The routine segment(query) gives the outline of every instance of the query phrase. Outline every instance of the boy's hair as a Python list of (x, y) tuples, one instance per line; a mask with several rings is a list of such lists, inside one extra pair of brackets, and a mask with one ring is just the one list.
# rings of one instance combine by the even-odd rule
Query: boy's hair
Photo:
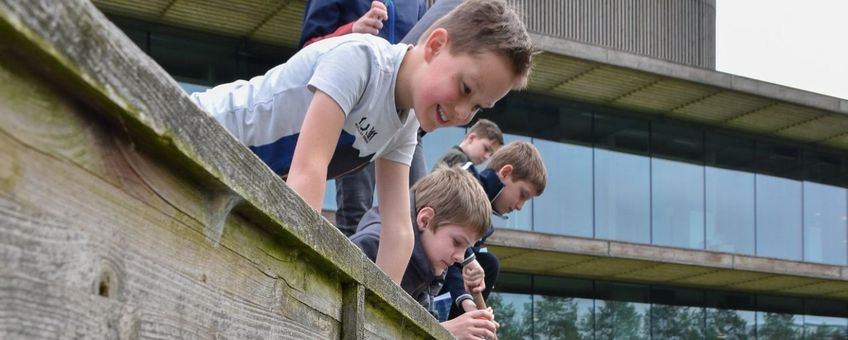
[(487, 119), (479, 119), (469, 130), (467, 136), (472, 133), (475, 133), (478, 138), (484, 138), (500, 144), (498, 145), (504, 145), (503, 135), (501, 130), (497, 124)]
[(440, 166), (426, 176), (418, 180), (411, 190), (415, 198), (415, 209), (416, 213), (425, 207), (431, 207), (434, 211), (432, 228), (435, 232), (439, 226), (447, 224), (454, 224), (473, 229), (478, 236), (482, 236), (491, 224), (490, 217), (492, 213), (491, 205), (485, 192), (474, 176), (467, 171), (457, 167)]
[(547, 179), (546, 169), (541, 156), (537, 149), (531, 143), (520, 141), (514, 141), (498, 149), (489, 160), (487, 168), (496, 171), (500, 170), (504, 166), (510, 164), (513, 168), (511, 175), (513, 181), (523, 180), (534, 186), (537, 192), (537, 195), (541, 195), (546, 187)]
[(465, 0), (454, 9), (431, 25), (421, 37), (418, 43), (422, 43), (436, 28), (444, 28), (448, 33), (450, 50), (452, 54), (465, 53), (472, 55), (480, 54), (486, 51), (490, 51), (505, 56), (512, 66), (512, 70), (519, 79), (516, 89), (524, 88), (532, 66), (532, 58), (537, 52), (531, 41), (523, 22), (515, 10), (506, 4), (505, 0)]

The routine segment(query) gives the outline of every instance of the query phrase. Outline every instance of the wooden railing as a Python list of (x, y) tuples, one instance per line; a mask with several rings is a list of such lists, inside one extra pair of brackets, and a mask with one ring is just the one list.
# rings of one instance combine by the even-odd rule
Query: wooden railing
[(451, 337), (422, 307), (395, 285), (334, 227), (313, 211), (257, 158), (189, 100), (172, 79), (101, 14), (90, 2), (82, 0), (0, 0), (0, 262), (0, 338), (107, 338), (352, 339), (375, 338), (402, 339)]

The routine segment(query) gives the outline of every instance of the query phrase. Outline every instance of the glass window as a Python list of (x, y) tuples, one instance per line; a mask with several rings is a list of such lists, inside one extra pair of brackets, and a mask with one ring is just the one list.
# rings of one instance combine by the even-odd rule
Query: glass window
[(422, 145), (425, 161), (428, 171), (434, 167), (437, 160), (441, 158), (450, 148), (461, 143), (465, 137), (466, 129), (458, 127), (449, 127), (436, 129), (431, 132), (426, 134), (422, 139)]
[(650, 243), (650, 182), (649, 159), (644, 156), (630, 154), (595, 148), (595, 174), (594, 178), (595, 196), (595, 238), (644, 243)]
[(756, 174), (756, 255), (761, 256), (798, 260), (802, 260), (802, 217), (801, 182), (785, 178)]
[(497, 311), (496, 319), (501, 324), (497, 334), (499, 339), (508, 340), (531, 339), (533, 332), (532, 295), (520, 294), (493, 292), (487, 300), (487, 304)]
[(704, 248), (704, 166), (656, 158), (652, 158), (651, 163), (651, 177), (652, 243), (662, 245), (700, 249)]
[(753, 255), (755, 242), (754, 238), (755, 228), (755, 187), (754, 174), (735, 170), (730, 170), (707, 166), (705, 170), (706, 249), (711, 250)]
[(548, 181), (544, 194), (534, 200), (534, 230), (537, 231), (592, 238), (593, 232), (592, 147), (571, 144), (566, 144), (537, 139), (533, 142), (541, 154), (546, 166), (548, 174)]
[(848, 328), (846, 323), (846, 319), (842, 318), (818, 316), (806, 315), (804, 318), (804, 339), (844, 339), (848, 338)]
[(651, 330), (652, 338), (657, 339), (703, 339), (705, 331), (704, 328), (704, 308), (700, 307), (693, 307), (666, 305), (658, 305), (654, 304), (651, 309)]
[(337, 209), (336, 193), (335, 180), (327, 180), (326, 184), (323, 202), (322, 209), (327, 210), (336, 211)]
[(757, 339), (778, 340), (786, 340), (803, 339), (803, 317), (798, 315), (766, 312), (756, 312), (757, 334)]
[(650, 323), (650, 305), (646, 303), (641, 303), (618, 301), (609, 301), (595, 300), (595, 339), (625, 339), (630, 340), (649, 339), (650, 337), (648, 326)]
[(755, 312), (751, 311), (747, 311), (723, 309), (706, 308), (706, 322), (705, 339), (754, 339), (755, 335), (756, 321)]
[[(492, 218), (493, 225), (496, 227), (504, 227), (525, 230), (531, 230), (532, 226), (532, 216), (535, 199), (529, 199), (523, 206), (521, 210), (514, 211), (508, 214), (506, 219), (495, 217)], [(529, 137), (527, 137), (508, 134), (504, 134), (504, 142), (508, 143), (515, 141), (533, 142)], [(478, 169), (482, 169), (479, 166)]]
[[(593, 332), (593, 300), (579, 298), (533, 295), (533, 339), (591, 339)], [(499, 331), (499, 339), (503, 338)]]
[(809, 182), (803, 182), (804, 235), (804, 260), (838, 265), (846, 265), (846, 221), (846, 189), (834, 186)]

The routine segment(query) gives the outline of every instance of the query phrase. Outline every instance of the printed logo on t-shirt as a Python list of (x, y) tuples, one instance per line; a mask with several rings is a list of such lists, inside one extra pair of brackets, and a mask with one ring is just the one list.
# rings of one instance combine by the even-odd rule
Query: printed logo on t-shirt
[(377, 132), (371, 124), (365, 122), (368, 117), (362, 117), (355, 125), (357, 128), (358, 132), (365, 142), (368, 143), (376, 136)]

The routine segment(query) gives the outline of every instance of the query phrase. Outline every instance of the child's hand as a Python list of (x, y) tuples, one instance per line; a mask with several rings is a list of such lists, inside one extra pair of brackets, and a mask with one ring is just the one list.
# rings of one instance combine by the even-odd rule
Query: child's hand
[(441, 323), (453, 336), (460, 340), (471, 339), (477, 340), (482, 339), (497, 339), (496, 334), (499, 324), (495, 321), (493, 312), (491, 308), (471, 311), (465, 313), (454, 319)]
[(388, 19), (387, 9), (385, 5), (382, 1), (372, 1), (370, 10), (364, 15), (354, 22), (352, 28), (352, 32), (357, 33), (364, 33), (376, 35), (379, 34), (379, 30), (383, 27), (383, 21)]
[(465, 265), (462, 270), (465, 287), (467, 292), (477, 293), (482, 292), (485, 288), (485, 274), (483, 269), (476, 259), (475, 259)]

